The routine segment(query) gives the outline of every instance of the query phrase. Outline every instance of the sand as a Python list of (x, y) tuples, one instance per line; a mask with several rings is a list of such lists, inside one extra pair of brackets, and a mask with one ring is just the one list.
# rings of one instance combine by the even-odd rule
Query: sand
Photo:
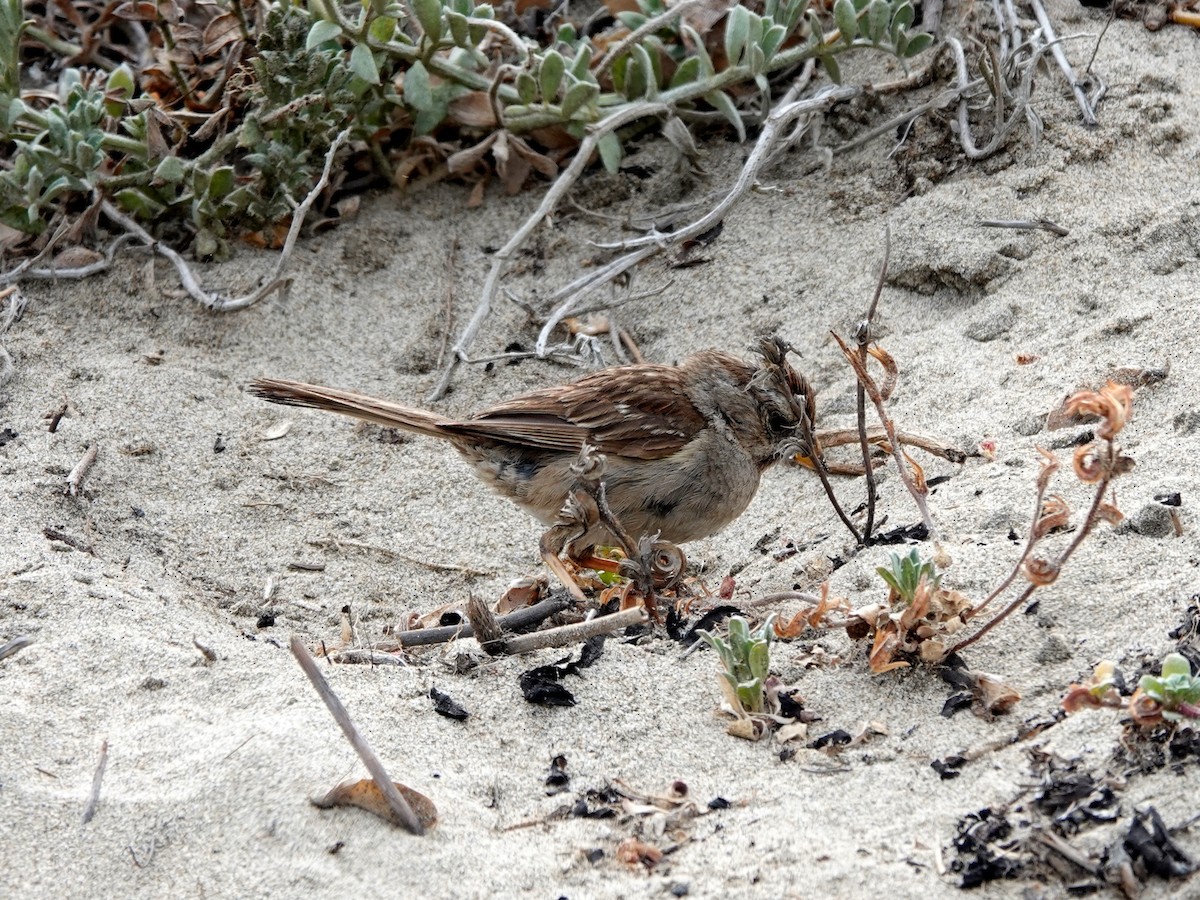
[[(995, 459), (927, 463), (929, 475), (951, 475), (930, 497), (957, 590), (979, 597), (1013, 565), (1032, 505), (1038, 445), (1069, 449), (1080, 428), (1046, 432), (1043, 417), (1076, 387), (1099, 384), (1118, 367), (1170, 368), (1165, 381), (1139, 389), (1122, 444), (1138, 465), (1116, 488), (1123, 511), (1162, 519), (1154, 496), (1179, 491), (1182, 538), (1100, 528), (1031, 615), (1019, 614), (966, 654), (972, 668), (1004, 675), (1023, 696), (1008, 716), (938, 715), (951, 689), (925, 668), (872, 677), (862, 647), (835, 631), (776, 645), (773, 666), (820, 716), (809, 736), (881, 722), (888, 732), (832, 755), (804, 747), (784, 762), (778, 744), (745, 742), (725, 734), (712, 653), (690, 654), (663, 634), (631, 644), (610, 639), (601, 660), (569, 683), (575, 708), (533, 707), (520, 697), (518, 673), (564, 653), (489, 660), (457, 675), (459, 657), (481, 657), (474, 641), (411, 654), (405, 667), (328, 666), (328, 678), (395, 777), (434, 799), (442, 821), (426, 838), (414, 838), (358, 809), (318, 811), (308, 799), (365, 772), (287, 651), (288, 637), (337, 643), (346, 606), (362, 639), (472, 593), (494, 600), (512, 579), (539, 572), (536, 524), (480, 485), (449, 448), (419, 437), (398, 443), (337, 417), (267, 406), (243, 391), (257, 375), (302, 378), (418, 403), (434, 383), (449, 296), (457, 332), (473, 308), (493, 251), (537, 204), (540, 188), (468, 211), (461, 186), (368, 197), (357, 220), (299, 245), (292, 290), (235, 315), (211, 316), (179, 293), (170, 267), (132, 252), (88, 282), (24, 285), (29, 308), (4, 339), (16, 372), (0, 393), (0, 493), (0, 641), (26, 633), (36, 642), (0, 666), (0, 896), (531, 896), (936, 897), (958, 894), (951, 842), (961, 816), (994, 805), (1022, 821), (1049, 765), (1115, 778), (1118, 817), (1068, 838), (1096, 855), (1128, 829), (1134, 809), (1150, 803), (1174, 826), (1196, 814), (1195, 763), (1130, 774), (1113, 761), (1124, 731), (1116, 712), (1082, 712), (1014, 744), (1027, 722), (1051, 722), (1066, 686), (1109, 657), (1130, 673), (1165, 654), (1197, 584), (1194, 502), (1200, 490), (1200, 313), (1200, 101), (1195, 90), (1196, 32), (1116, 21), (1095, 62), (1110, 85), (1098, 130), (1086, 131), (1058, 74), (1040, 76), (1036, 97), (1046, 127), (1036, 148), (1023, 138), (985, 164), (969, 165), (948, 141), (946, 123), (924, 123), (894, 156), (889, 138), (834, 159), (827, 175), (812, 152), (790, 153), (730, 216), (699, 267), (672, 269), (660, 258), (638, 270), (635, 289), (668, 288), (619, 312), (650, 360), (669, 362), (708, 346), (746, 353), (763, 332), (794, 342), (819, 392), (823, 426), (851, 422), (853, 383), (827, 333), (849, 333), (870, 298), (886, 225), (894, 248), (878, 324), (903, 373), (891, 408), (903, 428), (940, 436), (966, 449), (994, 441)], [(830, 588), (858, 605), (882, 597), (874, 572), (893, 548), (854, 549), (807, 471), (774, 469), (750, 509), (721, 535), (688, 546), (694, 569), (713, 589), (735, 569), (738, 602), (820, 582), (838, 557)], [(735, 175), (745, 148), (717, 142), (706, 147), (706, 176), (688, 186), (662, 147), (642, 152), (652, 177), (591, 175), (575, 194), (583, 205), (616, 216), (724, 187)], [(614, 226), (567, 210), (541, 232), (504, 284), (533, 303), (573, 277)], [(663, 816), (554, 819), (553, 812), (616, 780), (651, 794), (683, 781), (701, 816), (668, 823)], [(440, 410), (455, 415), (576, 374), (558, 365), (463, 366)], [(275, 263), (273, 254), (241, 248), (232, 262), (198, 267), (208, 285), (236, 294)], [(537, 335), (523, 310), (505, 302), (488, 321), (474, 351), (486, 355)], [(985, 886), (978, 897), (1060, 896), (1078, 872), (1039, 885), (1034, 874)], [(892, 475), (879, 488), (889, 527), (918, 521), (912, 502)], [(1063, 33), (1098, 32), (1105, 13), (1058, 2), (1051, 7)], [(617, 861), (617, 844), (633, 834), (670, 853), (652, 869)], [(978, 228), (978, 219), (1044, 218), (1070, 229), (1069, 236)], [(471, 711), (465, 723), (437, 716), (426, 693), (435, 685)], [(66, 475), (92, 445), (99, 453), (79, 497), (64, 494)], [(109, 755), (94, 819), (80, 824), (103, 740)], [(547, 797), (543, 781), (555, 754), (567, 757), (568, 791)], [(1145, 897), (1194, 896), (1198, 882), (1149, 880)], [(958, 778), (942, 781), (930, 762), (974, 751)], [(855, 129), (844, 111), (824, 135), (833, 144)], [(52, 434), (42, 418), (66, 399), (71, 409)], [(1076, 509), (1087, 495), (1065, 478), (1060, 489)], [(863, 487), (843, 480), (837, 490), (855, 507)], [(1200, 857), (1200, 836), (1183, 830), (1180, 845)], [(216, 652), (206, 663), (193, 639)]]

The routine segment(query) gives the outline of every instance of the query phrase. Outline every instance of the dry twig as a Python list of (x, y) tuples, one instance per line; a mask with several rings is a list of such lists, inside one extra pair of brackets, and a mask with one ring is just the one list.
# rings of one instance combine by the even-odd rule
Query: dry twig
[(378, 757), (354, 724), (345, 708), (324, 677), (315, 661), (298, 637), (294, 636), (288, 641), (291, 651), (365, 766), (398, 821), (402, 823), (406, 830), (415, 835), (423, 835), (426, 831), (410, 806), (398, 790)]
[(503, 639), (503, 649), (505, 653), (515, 655), (548, 648), (560, 647), (584, 641), (592, 637), (647, 622), (648, 618), (647, 610), (641, 606), (636, 606), (624, 611), (594, 618), (579, 623)]
[(28, 647), (34, 643), (34, 638), (30, 635), (20, 635), (0, 645), (0, 661), (14, 655), (20, 651)]
[(83, 456), (67, 476), (66, 483), (66, 491), (68, 495), (73, 497), (78, 495), (83, 481), (95, 462), (98, 454), (98, 445), (93, 443), (87, 449)]
[(108, 756), (108, 744), (107, 739), (102, 739), (99, 758), (94, 774), (90, 794), (82, 815), (82, 824), (88, 824), (94, 816), (99, 801), (103, 776), (106, 768)]

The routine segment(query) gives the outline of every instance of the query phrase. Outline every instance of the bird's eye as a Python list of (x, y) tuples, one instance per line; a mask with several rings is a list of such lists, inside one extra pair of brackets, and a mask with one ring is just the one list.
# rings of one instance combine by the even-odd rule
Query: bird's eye
[(795, 426), (790, 418), (778, 412), (771, 412), (768, 416), (767, 424), (769, 429), (772, 433), (781, 434), (793, 430)]

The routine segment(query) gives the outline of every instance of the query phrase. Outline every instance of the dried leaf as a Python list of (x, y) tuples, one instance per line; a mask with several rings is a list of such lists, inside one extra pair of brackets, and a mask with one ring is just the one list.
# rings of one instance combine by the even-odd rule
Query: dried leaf
[(808, 729), (808, 724), (801, 722), (793, 722), (779, 728), (775, 735), (779, 743), (798, 742), (802, 743), (807, 741)]
[(243, 39), (238, 18), (232, 13), (225, 13), (212, 19), (205, 28), (202, 39), (203, 43), (202, 54), (206, 56), (214, 55), (225, 47)]
[(894, 655), (899, 645), (899, 639), (894, 630), (896, 625), (889, 622), (885, 628), (878, 630), (869, 655), (869, 667), (874, 674), (881, 674), (899, 668), (909, 667), (910, 663), (903, 661), (894, 661)]
[(762, 740), (768, 733), (766, 726), (760, 719), (748, 717), (737, 719), (728, 726), (726, 730), (728, 734), (748, 741), (755, 742)]
[(112, 13), (115, 17), (131, 21), (138, 21), (155, 22), (158, 17), (158, 10), (155, 4), (151, 2), (127, 2), (116, 7)]
[(720, 22), (728, 15), (730, 4), (725, 0), (703, 0), (703, 2), (688, 4), (681, 16), (682, 20), (688, 24), (701, 36), (705, 36)]
[(1042, 457), (1042, 464), (1037, 481), (1039, 492), (1045, 493), (1053, 476), (1057, 471), (1060, 465), (1058, 458), (1053, 454), (1039, 446), (1035, 448)]
[(1100, 418), (1103, 422), (1096, 430), (1097, 435), (1104, 440), (1112, 440), (1132, 417), (1132, 389), (1127, 385), (1109, 381), (1098, 391), (1083, 390), (1076, 393), (1067, 399), (1063, 407), (1063, 413), (1076, 419)]
[(493, 108), (487, 94), (482, 91), (471, 91), (457, 98), (449, 104), (447, 116), (450, 122), (469, 128), (488, 129), (494, 129), (497, 124)]
[(477, 167), (502, 133), (494, 132), (476, 145), (460, 151), (450, 156), (447, 160), (447, 166), (451, 174), (462, 175), (469, 173)]
[(1053, 583), (1058, 577), (1060, 570), (1057, 564), (1040, 557), (1031, 557), (1024, 562), (1021, 567), (1022, 573), (1028, 581), (1037, 586), (1046, 586)]
[(58, 269), (70, 269), (81, 268), (103, 260), (103, 254), (82, 246), (66, 247), (54, 257), (53, 268)]
[(501, 615), (533, 605), (540, 600), (548, 588), (548, 581), (545, 576), (521, 577), (513, 581), (499, 601), (496, 610)]
[(893, 357), (878, 344), (872, 344), (867, 349), (868, 354), (880, 362), (885, 371), (885, 377), (883, 385), (879, 388), (881, 397), (884, 401), (888, 400), (892, 394), (898, 381), (899, 371), (898, 365)]
[(558, 174), (558, 165), (548, 157), (534, 150), (529, 144), (519, 137), (510, 137), (510, 142), (515, 152), (524, 159), (537, 171), (548, 178), (555, 178)]
[(1057, 529), (1065, 527), (1069, 524), (1071, 511), (1065, 500), (1059, 495), (1052, 495), (1044, 500), (1042, 506), (1039, 517), (1034, 527), (1034, 534), (1036, 540)]
[(1020, 694), (999, 676), (981, 672), (973, 673), (983, 707), (991, 714), (1003, 714), (1009, 711), (1020, 698)]
[(657, 848), (634, 837), (628, 837), (619, 844), (616, 851), (616, 856), (619, 861), (629, 866), (636, 866), (640, 865), (647, 869), (651, 869), (663, 859), (663, 852)]
[[(347, 806), (361, 808), (395, 825), (403, 827), (403, 823), (399, 822), (373, 779), (363, 779), (355, 782), (342, 782), (322, 798), (311, 800), (314, 805), (322, 809)], [(436, 807), (428, 797), (400, 783), (393, 783), (407, 802), (423, 827), (428, 830), (437, 824), (438, 818)]]
[(466, 205), (468, 209), (473, 209), (482, 206), (486, 189), (487, 179), (479, 179), (472, 188)]
[(1100, 448), (1094, 441), (1076, 449), (1073, 458), (1073, 468), (1076, 476), (1082, 483), (1091, 484), (1100, 482), (1108, 475), (1109, 469), (1106, 460), (1102, 458)]

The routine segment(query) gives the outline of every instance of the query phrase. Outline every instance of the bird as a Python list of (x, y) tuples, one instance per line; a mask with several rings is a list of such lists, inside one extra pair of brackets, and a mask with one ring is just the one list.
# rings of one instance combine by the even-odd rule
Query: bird
[(791, 348), (776, 336), (761, 340), (757, 359), (747, 360), (716, 349), (698, 352), (673, 365), (640, 363), (601, 369), (574, 381), (539, 389), (502, 402), (461, 419), (352, 392), (282, 379), (258, 378), (247, 387), (250, 394), (273, 403), (325, 410), (447, 441), (485, 483), (550, 528), (562, 525), (580, 480), (580, 455), (597, 454), (602, 461), (599, 499), (610, 515), (589, 516), (564, 543), (571, 559), (587, 559), (594, 547), (617, 545), (645, 537), (678, 545), (713, 535), (738, 517), (754, 498), (764, 471), (785, 457), (813, 457), (820, 452), (814, 436), (815, 394), (809, 383), (786, 359)]

